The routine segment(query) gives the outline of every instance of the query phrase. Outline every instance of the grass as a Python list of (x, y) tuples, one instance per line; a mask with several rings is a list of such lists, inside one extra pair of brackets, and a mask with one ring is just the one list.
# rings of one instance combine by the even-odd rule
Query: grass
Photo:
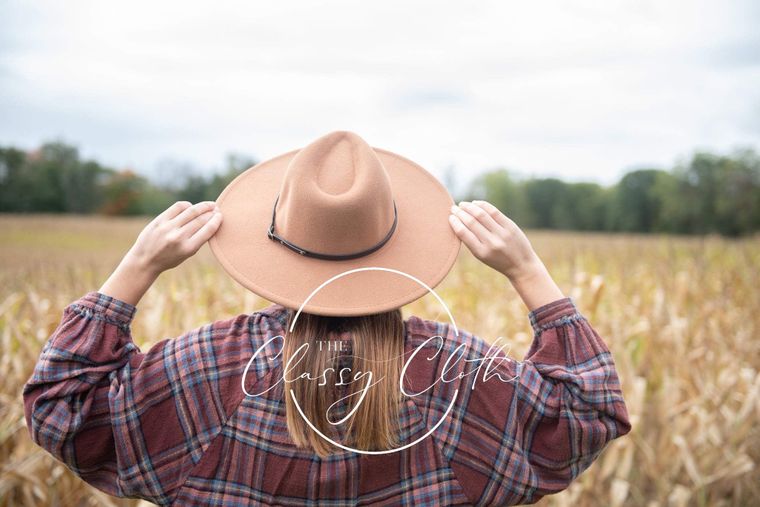
[[(721, 238), (527, 231), (532, 243), (566, 295), (571, 297), (614, 352), (634, 429), (628, 436), (612, 442), (598, 459), (571, 487), (538, 503), (547, 506), (608, 506), (752, 505), (760, 495), (760, 287), (760, 237), (732, 240)], [(29, 440), (20, 395), (43, 345), (58, 324), (65, 306), (89, 290), (98, 290), (149, 219), (112, 219), (76, 216), (0, 215), (0, 370), (4, 376), (0, 390), (0, 506), (141, 505), (136, 501), (109, 497), (88, 486)], [(195, 257), (161, 276), (140, 303), (131, 332), (141, 349), (163, 338), (176, 336), (207, 322), (262, 308), (270, 303), (246, 291), (228, 277), (205, 245)], [(502, 335), (511, 343), (510, 356), (521, 359), (532, 340), (526, 308), (505, 278), (476, 261), (464, 247), (453, 271), (436, 289), (452, 311), (458, 325), (490, 341)], [(430, 294), (404, 308), (404, 313), (442, 321), (448, 317)]]

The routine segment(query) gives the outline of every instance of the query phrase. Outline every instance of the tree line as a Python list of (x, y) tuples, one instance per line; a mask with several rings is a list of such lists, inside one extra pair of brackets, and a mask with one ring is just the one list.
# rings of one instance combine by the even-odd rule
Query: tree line
[[(687, 161), (678, 163), (670, 169), (644, 168), (628, 171), (616, 184), (605, 186), (590, 182), (566, 182), (557, 178), (524, 178), (505, 168), (488, 171), (475, 178), (454, 200), (484, 199), (494, 204), (523, 228), (537, 228), (594, 231), (657, 232), (696, 234), (716, 233), (731, 236), (740, 236), (760, 231), (760, 156), (751, 148), (741, 147), (728, 154), (717, 154), (697, 150)], [(45, 143), (36, 150), (27, 151), (11, 147), (0, 147), (0, 212), (94, 213), (110, 215), (156, 215), (177, 200), (198, 201), (215, 200), (228, 183), (244, 170), (258, 162), (253, 157), (229, 154), (223, 167), (209, 176), (178, 168), (170, 181), (156, 182), (129, 169), (115, 169), (91, 160), (82, 160), (76, 147), (59, 141)]]
[(93, 160), (82, 160), (76, 147), (59, 141), (45, 143), (37, 149), (28, 152), (12, 147), (0, 147), (0, 212), (30, 213), (34, 212), (121, 215), (156, 215), (178, 200), (186, 200), (194, 203), (204, 200), (215, 200), (228, 183), (246, 169), (256, 163), (255, 159), (244, 155), (228, 154), (223, 168), (208, 176), (200, 175), (191, 167), (178, 165), (172, 168), (171, 180), (159, 184), (130, 169), (116, 169), (105, 166)]
[(628, 171), (615, 185), (605, 186), (588, 182), (566, 182), (556, 178), (519, 178), (506, 169), (490, 171), (476, 178), (466, 193), (465, 200), (482, 199), (494, 204), (521, 227), (594, 231), (653, 232), (693, 234), (715, 233), (730, 236), (740, 236), (760, 231), (760, 156), (751, 148), (741, 147), (726, 155), (697, 151), (685, 162), (680, 162), (668, 170), (657, 168), (644, 168)]

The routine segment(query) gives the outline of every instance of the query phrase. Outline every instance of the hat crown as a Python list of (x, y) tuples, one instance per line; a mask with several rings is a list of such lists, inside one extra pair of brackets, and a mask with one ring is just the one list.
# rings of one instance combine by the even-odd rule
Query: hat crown
[(342, 130), (328, 133), (299, 150), (290, 161), (285, 171), (276, 207), (276, 227), (278, 234), (290, 242), (312, 251), (333, 255), (343, 255), (371, 248), (386, 237), (394, 223), (394, 206), (390, 178), (378, 155), (358, 134)]

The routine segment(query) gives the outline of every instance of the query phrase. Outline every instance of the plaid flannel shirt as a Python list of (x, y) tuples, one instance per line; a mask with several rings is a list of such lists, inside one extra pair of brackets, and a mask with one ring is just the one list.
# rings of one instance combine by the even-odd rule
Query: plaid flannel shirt
[[(161, 505), (225, 505), (509, 505), (535, 502), (545, 495), (563, 490), (594, 461), (610, 441), (629, 432), (631, 427), (611, 352), (568, 296), (528, 312), (535, 339), (523, 360), (486, 361), (495, 355), (486, 341), (459, 328), (458, 336), (450, 325), (411, 316), (405, 321), (407, 378), (420, 394), (406, 399), (399, 410), (401, 438), (410, 443), (441, 422), (434, 432), (413, 445), (397, 452), (371, 455), (342, 450), (324, 459), (294, 445), (287, 432), (282, 388), (277, 386), (261, 396), (247, 396), (242, 389), (243, 372), (257, 349), (263, 347), (250, 364), (245, 380), (248, 393), (264, 391), (283, 377), (277, 341), (264, 346), (268, 338), (285, 334), (287, 309), (277, 303), (259, 311), (209, 323), (174, 338), (163, 339), (143, 353), (132, 340), (130, 328), (137, 307), (93, 290), (65, 307), (60, 324), (43, 347), (38, 363), (23, 389), (26, 420), (31, 439), (91, 485), (114, 496), (142, 498)], [(464, 374), (483, 363), (478, 376)], [(457, 402), (444, 418), (455, 392)], [(463, 361), (445, 361), (458, 353)], [(436, 381), (443, 374), (450, 382)], [(430, 339), (441, 335), (443, 342)]]

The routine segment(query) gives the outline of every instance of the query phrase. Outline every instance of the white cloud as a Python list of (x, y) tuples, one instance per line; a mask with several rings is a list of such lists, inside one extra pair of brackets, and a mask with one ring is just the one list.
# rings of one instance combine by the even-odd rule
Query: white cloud
[(681, 2), (479, 2), (471, 6), (453, 2), (321, 2), (233, 3), (133, 2), (126, 4), (75, 1), (1, 4), (0, 17), (0, 143), (30, 147), (58, 135), (80, 146), (84, 154), (114, 165), (131, 165), (148, 175), (169, 156), (208, 168), (221, 164), (225, 153), (232, 150), (266, 158), (302, 145), (331, 129), (353, 129), (371, 144), (399, 152), (441, 176), (446, 165), (455, 164), (462, 180), (491, 167), (504, 166), (525, 172), (610, 183), (625, 169), (646, 164), (668, 166), (697, 147), (724, 151), (740, 143), (759, 144), (760, 72), (760, 10), (754, 2)]

